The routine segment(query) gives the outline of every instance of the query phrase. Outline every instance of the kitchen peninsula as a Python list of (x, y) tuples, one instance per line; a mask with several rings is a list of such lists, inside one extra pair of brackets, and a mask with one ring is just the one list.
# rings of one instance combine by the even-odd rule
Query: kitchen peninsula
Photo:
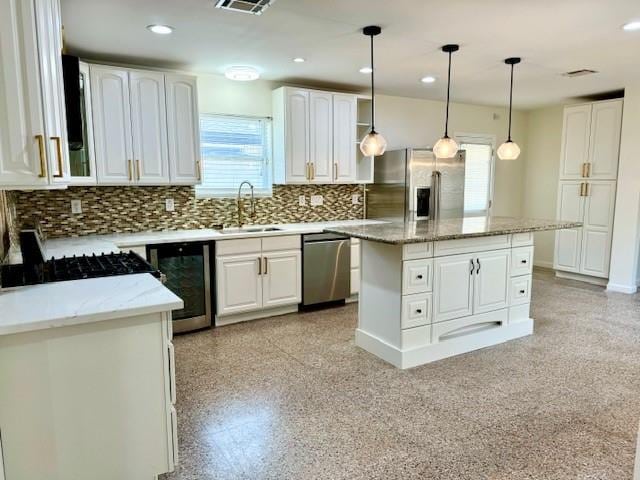
[(533, 320), (529, 315), (531, 295), (533, 255), (533, 232), (581, 227), (580, 223), (505, 217), (471, 217), (326, 228), (327, 232), (338, 233), (361, 239), (361, 280), (358, 324), (355, 344), (399, 368), (408, 368), (533, 334)]

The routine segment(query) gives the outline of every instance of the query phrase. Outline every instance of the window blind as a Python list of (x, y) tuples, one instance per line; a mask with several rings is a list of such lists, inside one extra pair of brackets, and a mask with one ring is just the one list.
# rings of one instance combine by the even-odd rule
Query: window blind
[(486, 215), (488, 213), (489, 205), (491, 182), (492, 146), (487, 144), (461, 143), (461, 149), (466, 150), (465, 173), (465, 192), (464, 205), (465, 213), (472, 214)]
[(200, 131), (202, 166), (202, 183), (195, 189), (200, 196), (235, 196), (240, 183), (246, 180), (255, 186), (255, 194), (270, 195), (272, 191), (270, 128), (270, 120), (266, 118), (244, 117), (207, 114), (200, 114)]

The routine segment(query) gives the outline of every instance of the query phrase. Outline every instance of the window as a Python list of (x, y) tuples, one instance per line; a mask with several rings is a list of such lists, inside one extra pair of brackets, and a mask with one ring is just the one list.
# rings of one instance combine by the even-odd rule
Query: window
[(271, 122), (269, 118), (246, 117), (209, 114), (200, 114), (200, 131), (202, 163), (202, 183), (196, 187), (196, 192), (199, 197), (234, 197), (241, 182), (248, 181), (255, 187), (255, 195), (270, 196), (272, 191), (271, 136)]
[(457, 138), (461, 149), (466, 151), (465, 170), (465, 188), (464, 209), (466, 215), (489, 215), (490, 211), (493, 191), (493, 173), (494, 167), (493, 146), (495, 142), (494, 138), (490, 136), (472, 135), (458, 135)]

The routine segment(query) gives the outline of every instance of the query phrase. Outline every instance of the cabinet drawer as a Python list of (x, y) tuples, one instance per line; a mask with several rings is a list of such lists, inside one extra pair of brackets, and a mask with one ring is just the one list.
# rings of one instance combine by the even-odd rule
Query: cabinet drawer
[(282, 236), (266, 237), (262, 238), (262, 251), (265, 252), (269, 251), (286, 250), (292, 250), (301, 249), (301, 242), (300, 235), (288, 235)]
[(515, 305), (526, 304), (530, 303), (531, 297), (531, 292), (532, 276), (524, 276), (522, 277), (516, 277), (511, 279), (510, 300), (510, 305)]
[(512, 247), (530, 246), (533, 245), (534, 240), (533, 236), (533, 232), (528, 232), (526, 233), (522, 233), (512, 234)]
[(403, 296), (402, 301), (401, 328), (403, 329), (412, 328), (424, 325), (430, 324), (432, 320), (432, 293), (422, 293), (411, 295)]
[(451, 255), (492, 250), (510, 248), (511, 244), (510, 235), (498, 235), (492, 236), (467, 238), (435, 242), (434, 247), (434, 256), (440, 256)]
[(403, 262), (402, 294), (407, 295), (426, 292), (430, 292), (432, 289), (433, 265), (433, 259), (423, 259), (421, 260), (413, 260)]
[(482, 330), (490, 328), (497, 328), (508, 323), (508, 309), (499, 310), (450, 320), (432, 324), (432, 343), (439, 343), (461, 338), (466, 335), (472, 335)]
[(431, 340), (431, 324), (408, 329), (406, 329), (401, 331), (401, 346), (402, 350), (407, 350), (422, 347), (430, 344)]
[(360, 246), (358, 242), (358, 244), (354, 244), (352, 240), (350, 248), (351, 250), (350, 260), (351, 262), (351, 267), (352, 269), (357, 268), (359, 268), (360, 264)]
[(407, 244), (403, 245), (403, 260), (410, 260), (424, 258), (428, 258), (433, 256), (433, 245), (432, 241), (427, 243), (423, 243)]
[(216, 249), (216, 256), (233, 255), (247, 253), (261, 253), (261, 238), (251, 238), (249, 239), (237, 239), (216, 241), (215, 247)]
[(511, 254), (511, 266), (510, 270), (512, 278), (513, 277), (531, 274), (532, 270), (534, 247), (521, 247), (512, 249)]

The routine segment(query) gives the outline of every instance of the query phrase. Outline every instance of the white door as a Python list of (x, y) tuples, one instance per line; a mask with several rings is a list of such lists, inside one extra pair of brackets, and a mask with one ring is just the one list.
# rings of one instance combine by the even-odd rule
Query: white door
[[(579, 272), (582, 244), (582, 228), (576, 228), (572, 229), (565, 229), (556, 231), (554, 262), (554, 268), (560, 270), (572, 272)], [(581, 194), (583, 182), (577, 181), (561, 181), (559, 185), (558, 200), (558, 210), (557, 219), (561, 221), (582, 222), (584, 214), (584, 198)]]
[(593, 276), (607, 278), (609, 273), (610, 255), (615, 201), (616, 181), (604, 181), (602, 182), (589, 182), (584, 199), (584, 211), (581, 264), (580, 273)]
[(94, 145), (96, 160), (96, 167), (98, 182), (104, 184), (129, 184), (133, 182), (133, 160), (128, 71), (106, 66), (90, 65), (94, 137)]
[(331, 183), (333, 179), (333, 103), (332, 93), (318, 92), (312, 91), (310, 94), (310, 124), (309, 128), (310, 154), (310, 160), (311, 168), (310, 175), (312, 183)]
[(134, 176), (136, 184), (165, 184), (169, 182), (167, 137), (167, 121), (165, 101), (165, 95), (164, 74), (150, 71), (129, 71), (129, 80), (130, 99), (131, 109), (131, 122), (134, 169)]
[(611, 101), (594, 103), (592, 109), (589, 160), (589, 168), (588, 177), (592, 179), (609, 180), (615, 180), (617, 177), (622, 116), (622, 100)]
[(437, 322), (467, 316), (473, 314), (473, 272), (476, 266), (473, 262), (475, 255), (471, 254), (458, 255), (438, 258), (434, 260), (434, 321)]
[(511, 249), (500, 250), (480, 253), (476, 254), (476, 267), (474, 277), (474, 306), (473, 313), (477, 314), (496, 310), (508, 307), (509, 301), (509, 287), (511, 255)]
[(334, 160), (334, 182), (339, 183), (348, 183), (357, 181), (356, 146), (357, 112), (357, 98), (353, 95), (333, 94), (333, 144), (334, 152), (333, 156)]
[(561, 149), (561, 154), (560, 179), (575, 179), (582, 178), (583, 164), (588, 162), (589, 154), (589, 143), (591, 127), (591, 112), (592, 108), (591, 104), (567, 107), (564, 109), (563, 130)]
[(43, 110), (46, 136), (49, 178), (51, 184), (68, 184), (70, 179), (67, 128), (61, 53), (62, 49), (62, 32), (60, 6), (58, 0), (36, 0), (36, 10), (38, 41), (40, 56), (40, 66), (43, 102), (45, 106)]
[(197, 93), (197, 81), (195, 77), (182, 75), (169, 74), (165, 75), (169, 157), (169, 170), (172, 184), (195, 184), (201, 181), (200, 145), (200, 136)]
[(309, 106), (309, 91), (300, 89), (291, 89), (287, 88), (285, 91), (285, 148), (286, 170), (286, 183), (307, 183), (309, 180), (309, 160), (310, 156), (309, 137), (309, 121), (310, 117)]
[(262, 278), (261, 274), (262, 262), (260, 254), (252, 254), (217, 257), (216, 262), (216, 269), (217, 315), (226, 315), (257, 310), (262, 307)]
[(48, 185), (48, 176), (45, 132), (44, 128), (37, 41), (35, 22), (34, 2), (19, 0), (7, 0), (0, 3), (0, 56), (2, 64), (0, 71), (0, 149), (0, 186), (6, 187), (17, 186), (26, 186), (39, 187)]
[(298, 304), (301, 300), (301, 253), (299, 249), (294, 251), (272, 252), (263, 252), (263, 308), (285, 305)]

